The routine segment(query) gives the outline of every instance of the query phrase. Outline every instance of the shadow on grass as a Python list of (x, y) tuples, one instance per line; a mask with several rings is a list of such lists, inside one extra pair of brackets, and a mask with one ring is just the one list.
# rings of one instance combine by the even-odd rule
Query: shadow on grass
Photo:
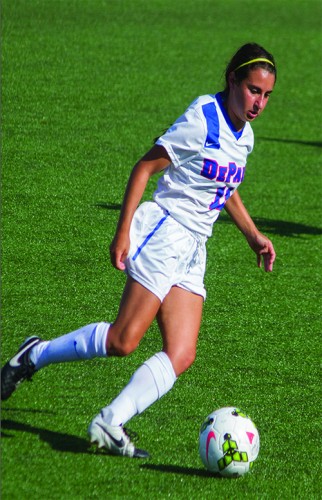
[[(1, 421), (1, 438), (6, 439), (15, 438), (11, 431), (16, 431), (25, 432), (36, 435), (43, 441), (49, 444), (53, 450), (63, 452), (87, 454), (97, 455), (98, 451), (93, 449), (87, 440), (68, 434), (56, 432), (41, 428), (36, 427), (23, 423), (7, 419)], [(223, 479), (219, 474), (211, 473), (204, 469), (193, 468), (178, 466), (168, 465), (141, 464), (139, 468), (158, 472), (201, 477)], [(105, 455), (112, 456), (105, 452), (100, 453)], [(115, 458), (123, 458), (121, 457), (112, 457)]]
[[(260, 231), (271, 234), (295, 238), (305, 235), (322, 235), (322, 228), (316, 227), (294, 222), (271, 219), (266, 219), (258, 217), (253, 217), (254, 222)], [(99, 202), (94, 206), (108, 210), (121, 210), (121, 204), (110, 204), (106, 202)], [(219, 218), (216, 224), (234, 224), (229, 216), (222, 213)]]
[(175, 474), (184, 475), (203, 477), (208, 478), (212, 478), (223, 479), (223, 477), (218, 474), (212, 473), (204, 469), (192, 468), (179, 466), (165, 465), (141, 464), (140, 468), (159, 472)]
[(257, 137), (257, 140), (261, 140), (273, 142), (287, 143), (294, 144), (302, 145), (306, 146), (317, 147), (321, 148), (322, 146), (322, 141), (308, 141), (293, 139), (272, 138), (271, 138), (261, 136), (263, 137)]
[(64, 452), (79, 453), (87, 453), (92, 454), (95, 452), (91, 451), (89, 443), (84, 439), (72, 435), (51, 431), (45, 429), (39, 428), (12, 420), (5, 420), (7, 419), (1, 421), (1, 436), (4, 438), (14, 438), (10, 431), (17, 431), (26, 432), (37, 435), (41, 440), (48, 443), (53, 450)]
[(110, 210), (120, 210), (121, 208), (121, 204), (116, 204), (104, 202), (99, 202), (95, 204), (95, 207)]
[[(304, 224), (280, 220), (267, 219), (256, 217), (252, 217), (256, 225), (261, 232), (268, 233), (283, 236), (295, 238), (301, 237), (304, 235), (313, 235), (317, 236), (322, 234), (322, 228), (306, 225)], [(228, 215), (222, 214), (219, 219), (217, 223), (222, 224), (234, 224)]]
[(43, 414), (56, 415), (56, 412), (49, 410), (25, 408), (18, 408), (13, 407), (9, 408), (1, 408), (2, 413), (3, 412), (10, 413), (20, 413)]

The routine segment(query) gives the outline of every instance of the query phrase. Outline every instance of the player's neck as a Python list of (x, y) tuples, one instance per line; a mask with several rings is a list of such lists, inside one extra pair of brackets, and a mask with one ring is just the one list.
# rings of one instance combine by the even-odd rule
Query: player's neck
[(236, 114), (233, 110), (233, 106), (231, 104), (229, 98), (229, 94), (228, 96), (223, 93), (222, 96), (222, 104), (225, 109), (228, 116), (232, 124), (236, 130), (236, 132), (240, 132), (243, 128), (245, 124), (245, 121), (241, 120)]

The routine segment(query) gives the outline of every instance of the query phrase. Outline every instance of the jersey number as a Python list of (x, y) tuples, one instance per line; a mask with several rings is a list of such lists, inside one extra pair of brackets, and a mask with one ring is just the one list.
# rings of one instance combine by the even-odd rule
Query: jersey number
[(229, 198), (231, 195), (231, 193), (234, 188), (224, 187), (222, 187), (217, 189), (216, 197), (215, 197), (214, 201), (210, 204), (209, 209), (212, 210), (216, 210), (221, 211), (223, 208), (226, 202)]

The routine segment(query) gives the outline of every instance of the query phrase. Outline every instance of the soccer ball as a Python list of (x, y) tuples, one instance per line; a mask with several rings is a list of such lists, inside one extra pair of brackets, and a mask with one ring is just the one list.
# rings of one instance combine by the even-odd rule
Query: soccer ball
[(235, 407), (225, 407), (215, 411), (208, 416), (201, 427), (199, 437), (199, 454), (204, 465), (209, 471), (217, 473), (225, 477), (238, 477), (243, 475), (248, 472), (251, 468), (258, 455), (260, 446), (259, 433), (251, 419), (239, 409)]

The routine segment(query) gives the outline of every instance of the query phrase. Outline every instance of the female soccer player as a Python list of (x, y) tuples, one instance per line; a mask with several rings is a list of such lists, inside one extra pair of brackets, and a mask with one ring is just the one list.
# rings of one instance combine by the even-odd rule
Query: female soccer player
[[(2, 369), (2, 399), (7, 399), (21, 381), (30, 378), (35, 372), (52, 363), (110, 356), (125, 356), (134, 351), (155, 317), (162, 335), (163, 349), (140, 366), (120, 394), (92, 420), (88, 430), (90, 441), (112, 453), (132, 457), (147, 457), (148, 453), (135, 447), (122, 426), (135, 415), (139, 414), (169, 391), (176, 380), (194, 361), (203, 305), (206, 295), (203, 281), (206, 261), (206, 240), (211, 235), (213, 225), (224, 207), (257, 256), (258, 267), (263, 259), (265, 271), (272, 271), (275, 254), (272, 242), (258, 231), (243, 204), (237, 190), (244, 177), (247, 158), (253, 147), (253, 134), (250, 123), (262, 113), (266, 106), (276, 80), (276, 66), (272, 55), (256, 43), (248, 43), (240, 48), (232, 58), (226, 69), (226, 87), (222, 92), (197, 98), (180, 117), (133, 168), (126, 190), (115, 236), (110, 247), (111, 262), (115, 268), (127, 272), (127, 278), (117, 317), (113, 323), (101, 322), (88, 325), (50, 341), (44, 341), (34, 336), (26, 340), (15, 355)], [(162, 171), (152, 201), (139, 204), (150, 176)]]

